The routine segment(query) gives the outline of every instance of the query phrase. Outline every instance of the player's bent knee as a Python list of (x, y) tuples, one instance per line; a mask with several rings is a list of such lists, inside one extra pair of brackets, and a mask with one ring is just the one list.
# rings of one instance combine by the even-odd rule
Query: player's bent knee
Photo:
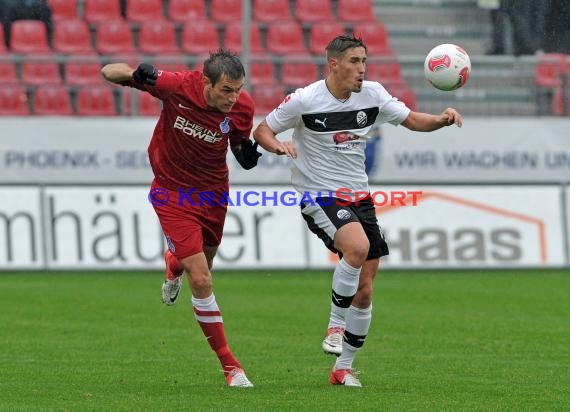
[(351, 246), (347, 248), (343, 251), (343, 255), (346, 261), (353, 266), (357, 267), (361, 267), (364, 263), (368, 255), (369, 247), (369, 242), (361, 242)]

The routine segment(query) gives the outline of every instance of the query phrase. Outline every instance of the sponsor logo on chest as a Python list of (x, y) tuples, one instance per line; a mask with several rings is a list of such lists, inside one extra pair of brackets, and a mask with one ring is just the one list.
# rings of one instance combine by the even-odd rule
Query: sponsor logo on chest
[[(202, 126), (194, 123), (180, 116), (177, 116), (174, 124), (174, 128), (181, 130), (185, 134), (189, 136), (195, 137), (206, 142), (211, 143), (215, 143), (219, 142), (224, 138), (217, 131), (213, 131)], [(229, 132), (229, 125), (227, 129)]]

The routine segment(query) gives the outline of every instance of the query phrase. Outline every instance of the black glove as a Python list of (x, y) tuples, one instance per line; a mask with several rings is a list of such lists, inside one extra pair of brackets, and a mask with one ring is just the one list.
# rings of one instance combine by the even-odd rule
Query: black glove
[(156, 68), (150, 64), (146, 63), (141, 63), (138, 67), (132, 74), (133, 79), (137, 84), (141, 85), (145, 84), (154, 85), (158, 76), (158, 72)]
[(243, 138), (240, 146), (233, 147), (232, 151), (238, 162), (244, 169), (248, 170), (256, 166), (258, 162), (258, 158), (263, 155), (257, 151), (258, 144), (257, 142), (253, 143), (250, 139)]

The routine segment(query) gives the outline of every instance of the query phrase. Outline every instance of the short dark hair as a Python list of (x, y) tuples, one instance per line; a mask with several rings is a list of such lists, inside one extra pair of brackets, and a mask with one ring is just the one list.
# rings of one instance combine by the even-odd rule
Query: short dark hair
[(349, 49), (359, 47), (363, 47), (367, 53), (367, 48), (361, 38), (354, 35), (349, 36), (345, 35), (341, 35), (336, 37), (330, 41), (326, 48), (326, 57), (328, 58), (332, 57), (337, 58), (341, 57), (344, 52)]
[(240, 59), (237, 55), (229, 51), (220, 48), (216, 51), (211, 53), (208, 59), (206, 59), (203, 65), (203, 73), (210, 81), (214, 86), (218, 81), (222, 75), (226, 75), (230, 80), (238, 80), (245, 77), (245, 71)]

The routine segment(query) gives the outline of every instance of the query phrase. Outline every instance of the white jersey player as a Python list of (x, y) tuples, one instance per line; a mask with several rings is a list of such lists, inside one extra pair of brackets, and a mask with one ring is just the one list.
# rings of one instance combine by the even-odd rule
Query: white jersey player
[[(330, 73), (327, 77), (291, 94), (260, 123), (254, 132), (254, 138), (266, 151), (292, 157), (292, 183), (299, 192), (311, 194), (301, 205), (301, 212), (310, 230), (320, 238), (331, 251), (339, 254), (340, 259), (333, 275), (331, 309), (326, 335), (322, 345), (324, 351), (338, 356), (329, 377), (332, 385), (362, 386), (353, 372), (353, 362), (357, 353), (362, 347), (370, 327), (372, 311), (372, 285), (381, 257), (388, 254), (388, 248), (377, 221), (373, 202), (369, 196), (363, 198), (357, 194), (369, 193), (368, 182), (364, 162), (364, 151), (368, 134), (374, 124), (389, 123), (396, 125), (400, 124), (413, 131), (433, 131), (452, 124), (462, 126), (462, 117), (454, 108), (448, 108), (439, 115), (415, 112), (393, 97), (377, 82), (364, 80), (367, 48), (361, 39), (351, 36), (339, 36), (331, 40), (326, 49)], [(292, 141), (279, 141), (276, 135), (290, 128), (294, 129)]]

